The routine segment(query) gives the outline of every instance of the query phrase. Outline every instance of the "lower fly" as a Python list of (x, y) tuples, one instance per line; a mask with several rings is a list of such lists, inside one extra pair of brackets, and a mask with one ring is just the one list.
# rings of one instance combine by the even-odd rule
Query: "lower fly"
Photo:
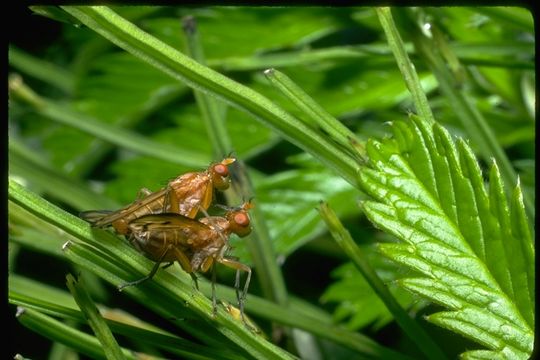
[[(219, 263), (236, 270), (235, 288), (241, 316), (244, 322), (244, 305), (251, 278), (251, 268), (231, 257), (226, 256), (226, 252), (229, 248), (228, 239), (233, 233), (241, 237), (247, 236), (251, 231), (250, 219), (247, 211), (253, 206), (249, 201), (238, 208), (231, 208), (222, 216), (208, 216), (197, 220), (175, 213), (167, 213), (144, 215), (128, 223), (130, 243), (148, 258), (156, 262), (150, 273), (146, 276), (138, 280), (120, 285), (119, 289), (139, 284), (153, 277), (161, 263), (172, 263), (176, 260), (183, 269), (194, 279), (196, 287), (198, 288), (195, 272), (206, 272), (212, 267), (212, 299), (214, 315), (217, 308), (215, 292), (215, 263)], [(247, 277), (243, 288), (240, 292), (240, 272), (247, 272)]]

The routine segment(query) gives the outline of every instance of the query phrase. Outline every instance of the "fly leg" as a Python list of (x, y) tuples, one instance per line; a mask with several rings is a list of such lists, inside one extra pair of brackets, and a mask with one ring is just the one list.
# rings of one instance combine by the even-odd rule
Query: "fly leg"
[(194, 285), (197, 291), (198, 289), (199, 291), (198, 280), (198, 279), (195, 273), (192, 272), (190, 273), (189, 274), (192, 279)]
[(216, 268), (215, 264), (214, 257), (208, 255), (199, 266), (200, 272), (207, 272), (211, 268), (212, 272), (211, 277), (212, 303), (212, 317), (215, 318), (217, 314), (217, 310), (216, 289)]
[[(236, 270), (235, 288), (242, 321), (246, 327), (251, 328), (246, 321), (244, 315), (244, 304), (246, 299), (252, 272), (250, 267), (244, 264), (232, 259), (226, 258), (222, 258), (217, 260), (219, 262), (226, 266), (227, 266)], [(247, 277), (242, 293), (240, 293), (240, 271), (243, 271), (247, 273)]]
[[(148, 275), (144, 276), (144, 277), (134, 281), (121, 284), (117, 286), (118, 290), (121, 291), (125, 288), (131, 286), (135, 286), (140, 284), (152, 278), (160, 267), (160, 265), (167, 254), (172, 248), (170, 244), (165, 250), (153, 267)], [(172, 265), (172, 262), (164, 266), (164, 268), (168, 267), (168, 266)]]
[(191, 263), (187, 255), (180, 249), (176, 247), (173, 249), (175, 256), (176, 260), (177, 260), (184, 271), (185, 271), (189, 274), (192, 279), (196, 289), (199, 290), (198, 281), (197, 277), (193, 271), (193, 269), (191, 265)]

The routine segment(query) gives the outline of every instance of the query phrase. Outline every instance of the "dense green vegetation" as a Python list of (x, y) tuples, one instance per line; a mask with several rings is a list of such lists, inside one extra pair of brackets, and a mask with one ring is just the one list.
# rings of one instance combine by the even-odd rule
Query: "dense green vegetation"
[[(12, 354), (30, 358), (137, 358), (133, 351), (161, 358), (224, 359), (265, 358), (343, 359), (360, 358), (493, 358), (528, 359), (534, 339), (534, 231), (535, 117), (534, 28), (531, 14), (522, 8), (418, 8), (410, 9), (263, 7), (35, 7), (28, 10), (27, 27), (40, 23), (34, 41), (14, 36), (9, 48), (9, 299), (14, 316)], [(253, 267), (254, 275), (245, 307), (261, 333), (246, 328), (226, 305), (235, 303), (233, 270), (218, 267), (218, 315), (212, 318), (210, 281), (201, 279), (201, 293), (177, 264), (156, 274), (153, 280), (119, 293), (114, 286), (147, 274), (153, 264), (111, 231), (92, 229), (76, 214), (89, 209), (116, 209), (135, 200), (141, 187), (156, 191), (180, 174), (203, 169), (231, 153), (237, 158), (232, 189), (218, 196), (218, 203), (236, 205), (253, 196), (253, 234), (245, 239), (231, 237), (231, 254)]]

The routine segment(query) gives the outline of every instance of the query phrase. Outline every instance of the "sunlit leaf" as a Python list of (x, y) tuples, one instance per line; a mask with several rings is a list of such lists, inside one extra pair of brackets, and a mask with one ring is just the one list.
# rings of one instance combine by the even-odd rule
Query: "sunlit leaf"
[[(407, 289), (444, 306), (449, 310), (429, 315), (428, 320), (472, 339), (491, 350), (492, 355), (525, 359), (531, 354), (533, 341), (534, 287), (534, 250), (522, 202), (514, 201), (513, 210), (509, 210), (501, 179), (496, 164), (491, 167), (489, 192), (485, 189), (480, 169), (470, 148), (462, 139), (455, 145), (447, 131), (439, 125), (429, 126), (419, 118), (412, 116), (410, 122), (397, 122), (394, 126), (394, 138), (381, 141), (370, 141), (367, 149), (371, 160), (370, 168), (363, 169), (359, 177), (363, 188), (378, 201), (365, 201), (363, 206), (367, 216), (377, 226), (402, 240), (403, 244), (381, 244), (380, 249), (388, 258), (422, 273), (421, 277), (404, 277), (399, 283)], [(514, 198), (518, 201), (521, 197), (518, 187)]]

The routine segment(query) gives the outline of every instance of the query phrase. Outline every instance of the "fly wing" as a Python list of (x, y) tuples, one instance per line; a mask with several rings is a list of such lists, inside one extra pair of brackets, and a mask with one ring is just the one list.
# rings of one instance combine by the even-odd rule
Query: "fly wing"
[(187, 227), (197, 229), (209, 229), (206, 225), (196, 220), (177, 213), (160, 213), (158, 214), (150, 214), (142, 216), (130, 222), (130, 225), (134, 224), (143, 225), (143, 224), (150, 228), (158, 230), (167, 230), (172, 228), (176, 228)]
[(178, 244), (189, 247), (196, 247), (200, 241), (205, 242), (208, 237), (212, 236), (213, 230), (206, 225), (198, 221), (176, 213), (161, 213), (142, 216), (134, 220), (129, 223), (129, 228), (135, 233), (143, 231), (153, 236), (161, 236), (168, 233)]
[(112, 211), (104, 210), (89, 210), (91, 211), (86, 211), (79, 213), (79, 217), (83, 219), (93, 225), (97, 224), (96, 223), (100, 222), (105, 218), (111, 215)]
[(158, 200), (164, 197), (166, 190), (159, 190), (151, 194), (140, 200), (134, 202), (117, 211), (110, 212), (91, 224), (100, 227), (104, 227), (109, 225), (116, 221), (130, 217), (137, 218), (137, 212), (151, 213), (159, 210), (159, 207), (163, 207), (163, 202)]

